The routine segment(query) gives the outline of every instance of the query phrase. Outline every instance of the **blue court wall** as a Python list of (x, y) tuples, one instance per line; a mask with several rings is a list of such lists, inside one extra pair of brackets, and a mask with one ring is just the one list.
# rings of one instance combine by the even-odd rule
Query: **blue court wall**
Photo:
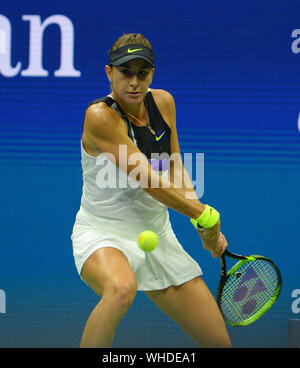
[[(70, 236), (81, 194), (80, 137), (84, 111), (90, 101), (110, 92), (104, 70), (109, 48), (122, 33), (139, 32), (149, 38), (155, 51), (156, 69), (152, 87), (165, 89), (174, 95), (177, 111), (177, 126), (182, 154), (204, 152), (205, 161), (203, 202), (212, 204), (221, 212), (223, 230), (233, 251), (266, 255), (275, 261), (282, 271), (283, 285), (281, 296), (274, 306), (261, 320), (246, 328), (228, 328), (235, 347), (286, 347), (287, 319), (300, 317), (300, 273), (299, 269), (300, 247), (299, 215), (300, 201), (300, 125), (298, 121), (300, 109), (300, 3), (288, 0), (234, 1), (211, 0), (178, 2), (154, 0), (150, 2), (132, 1), (87, 1), (48, 1), (1, 2), (0, 10), (0, 189), (1, 197), (0, 230), (1, 235), (0, 284), (6, 307), (0, 314), (0, 347), (77, 347), (85, 321), (98, 299), (77, 276), (73, 260)], [(134, 304), (121, 323), (114, 343), (114, 347), (194, 347), (194, 343), (140, 292)], [(219, 261), (206, 252), (187, 218), (170, 210), (173, 227), (183, 246), (202, 266), (204, 279), (215, 295), (219, 276)], [(36, 40), (43, 24), (45, 28), (40, 49)]]

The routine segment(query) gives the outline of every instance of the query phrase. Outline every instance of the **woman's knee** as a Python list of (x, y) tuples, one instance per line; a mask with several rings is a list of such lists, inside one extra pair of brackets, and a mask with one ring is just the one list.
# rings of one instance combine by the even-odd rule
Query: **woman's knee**
[(127, 259), (122, 252), (114, 248), (102, 248), (95, 252), (86, 262), (83, 267), (82, 276), (83, 280), (91, 287), (96, 294), (102, 297), (118, 299), (121, 304), (127, 304), (132, 303), (137, 291), (137, 283), (135, 275)]
[(135, 277), (131, 276), (124, 280), (120, 280), (113, 278), (108, 282), (103, 291), (103, 298), (109, 298), (115, 303), (124, 309), (128, 309), (131, 305), (136, 295), (137, 291), (137, 282)]

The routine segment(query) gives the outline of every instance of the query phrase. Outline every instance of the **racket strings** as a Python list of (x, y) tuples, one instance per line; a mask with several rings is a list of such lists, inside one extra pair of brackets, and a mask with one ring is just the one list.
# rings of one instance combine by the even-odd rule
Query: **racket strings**
[(256, 316), (260, 313), (268, 303), (272, 303), (272, 298), (276, 293), (279, 282), (276, 270), (270, 262), (263, 260), (255, 260), (241, 265), (238, 269), (233, 272), (226, 282), (221, 296), (220, 305), (222, 313), (225, 319), (230, 322), (237, 323)]

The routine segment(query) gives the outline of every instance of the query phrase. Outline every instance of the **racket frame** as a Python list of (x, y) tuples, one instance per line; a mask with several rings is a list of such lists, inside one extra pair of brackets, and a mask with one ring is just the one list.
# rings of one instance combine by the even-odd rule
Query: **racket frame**
[[(278, 268), (273, 261), (266, 257), (259, 255), (253, 255), (247, 256), (236, 254), (231, 252), (226, 249), (223, 253), (220, 258), (221, 264), (221, 275), (218, 287), (217, 294), (217, 303), (221, 312), (225, 322), (233, 326), (246, 326), (254, 322), (264, 315), (271, 307), (277, 299), (280, 293), (282, 284), (282, 279), (281, 274)], [(229, 320), (224, 316), (221, 305), (221, 300), (223, 289), (226, 283), (230, 276), (234, 273), (243, 265), (248, 262), (254, 261), (255, 260), (264, 260), (270, 263), (273, 267), (277, 275), (278, 284), (271, 298), (252, 316), (242, 321), (236, 322)], [(233, 259), (238, 260), (238, 262), (232, 266), (228, 272), (227, 270), (225, 255)]]

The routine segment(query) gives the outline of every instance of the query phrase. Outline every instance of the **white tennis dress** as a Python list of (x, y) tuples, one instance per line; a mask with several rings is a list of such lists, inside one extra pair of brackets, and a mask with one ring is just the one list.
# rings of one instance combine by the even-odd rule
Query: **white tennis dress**
[[(173, 232), (169, 218), (168, 208), (154, 198), (138, 185), (136, 181), (128, 177), (126, 173), (121, 170), (103, 153), (96, 157), (88, 155), (81, 141), (81, 147), (83, 179), (83, 188), (80, 208), (76, 216), (72, 234), (73, 253), (77, 270), (80, 276), (85, 261), (98, 249), (105, 247), (113, 247), (119, 249), (127, 258), (136, 276), (138, 286), (138, 290), (154, 290), (163, 289), (172, 285), (179, 285), (202, 274), (200, 266), (183, 248)], [(143, 230), (151, 230), (157, 233), (159, 239), (159, 243), (156, 249), (148, 254), (144, 252), (137, 246), (137, 237)], [(160, 175), (168, 177), (168, 169), (160, 169)]]

